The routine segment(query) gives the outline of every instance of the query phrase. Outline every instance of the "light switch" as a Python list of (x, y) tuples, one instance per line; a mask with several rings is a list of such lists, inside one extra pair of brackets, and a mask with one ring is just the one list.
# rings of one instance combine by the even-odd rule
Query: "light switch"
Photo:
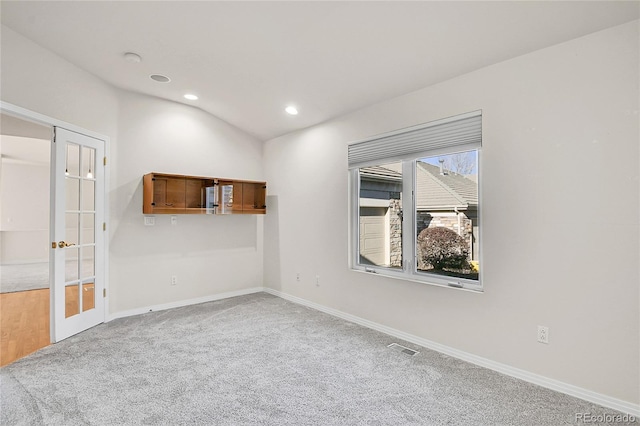
[(171, 217), (171, 225), (176, 225), (177, 223), (177, 216), (173, 215)]
[(155, 217), (153, 216), (145, 216), (144, 219), (144, 225), (147, 226), (154, 226), (155, 224)]

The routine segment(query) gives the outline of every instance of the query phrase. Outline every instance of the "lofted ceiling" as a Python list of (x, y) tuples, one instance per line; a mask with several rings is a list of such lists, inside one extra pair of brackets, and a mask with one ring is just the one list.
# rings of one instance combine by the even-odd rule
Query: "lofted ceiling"
[[(208, 112), (263, 140), (268, 139), (316, 124), (380, 101), (407, 93), (489, 65), (639, 18), (639, 1), (496, 1), (328, 2), (106, 1), (2, 1), (0, 5), (3, 24), (116, 87), (192, 105)], [(124, 52), (135, 52), (143, 58), (140, 63), (124, 61)], [(159, 83), (148, 78), (152, 74), (161, 74), (172, 78), (170, 83)], [(290, 116), (284, 110), (290, 104), (297, 106), (300, 115)], [(188, 101), (182, 97), (188, 92), (198, 95), (198, 101)]]

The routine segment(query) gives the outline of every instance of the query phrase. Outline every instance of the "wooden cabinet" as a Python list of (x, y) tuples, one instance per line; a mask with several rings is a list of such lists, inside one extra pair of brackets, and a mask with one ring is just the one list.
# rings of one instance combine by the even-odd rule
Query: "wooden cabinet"
[(156, 173), (150, 173), (143, 176), (143, 214), (266, 214), (266, 183), (262, 182), (206, 177), (202, 177)]
[(262, 182), (242, 182), (242, 209), (243, 213), (265, 213), (266, 205), (266, 184)]

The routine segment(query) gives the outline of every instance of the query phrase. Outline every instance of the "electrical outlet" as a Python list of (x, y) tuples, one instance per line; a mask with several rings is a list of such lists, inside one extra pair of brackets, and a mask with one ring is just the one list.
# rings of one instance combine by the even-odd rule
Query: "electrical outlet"
[(296, 276), (296, 281), (299, 282), (300, 282), (300, 273), (297, 273)]
[(176, 225), (178, 220), (177, 216), (176, 215), (172, 215), (170, 219), (171, 225)]
[(155, 224), (155, 217), (153, 216), (145, 216), (144, 219), (144, 225), (147, 226), (154, 226)]
[(316, 284), (316, 286), (320, 286), (320, 276), (318, 275), (317, 274), (315, 278)]
[(549, 328), (545, 326), (538, 326), (537, 331), (537, 341), (541, 343), (548, 344), (549, 342)]
[(171, 286), (173, 286), (177, 285), (177, 276), (173, 275), (172, 277), (171, 275)]

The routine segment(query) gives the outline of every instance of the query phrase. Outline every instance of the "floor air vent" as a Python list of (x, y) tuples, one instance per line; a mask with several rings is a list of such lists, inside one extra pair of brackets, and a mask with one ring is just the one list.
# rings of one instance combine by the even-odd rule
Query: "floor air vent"
[(387, 346), (390, 348), (395, 349), (411, 356), (413, 356), (419, 353), (419, 352), (403, 346), (396, 343), (393, 343)]

